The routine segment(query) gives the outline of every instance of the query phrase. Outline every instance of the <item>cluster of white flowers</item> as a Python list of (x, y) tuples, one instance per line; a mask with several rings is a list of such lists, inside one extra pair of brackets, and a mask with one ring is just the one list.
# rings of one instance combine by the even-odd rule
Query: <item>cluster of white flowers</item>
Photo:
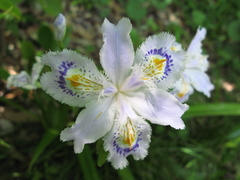
[[(205, 39), (206, 33), (206, 29), (204, 28), (198, 28), (197, 32), (195, 36), (191, 42), (188, 48), (186, 53), (185, 66), (186, 68), (180, 79), (181, 80), (178, 80), (173, 89), (172, 92), (181, 102), (186, 102), (191, 94), (194, 92), (194, 89), (200, 92), (202, 92), (208, 97), (210, 97), (210, 93), (214, 88), (213, 84), (211, 83), (209, 78), (206, 72), (208, 68), (209, 64), (208, 59), (207, 61), (208, 56), (202, 54), (201, 42)], [(177, 45), (181, 47), (180, 43)]]
[(105, 73), (100, 72), (92, 60), (80, 54), (70, 50), (65, 49), (59, 52), (49, 52), (42, 56), (41, 61), (43, 65), (51, 66), (52, 71), (42, 75), (41, 80), (42, 88), (55, 99), (61, 102), (72, 106), (81, 107), (85, 107), (78, 116), (74, 125), (62, 131), (60, 138), (63, 142), (73, 140), (75, 153), (81, 153), (85, 144), (92, 143), (103, 137), (105, 150), (109, 152), (108, 159), (116, 169), (126, 167), (128, 163), (127, 156), (132, 155), (137, 160), (145, 158), (147, 154), (147, 150), (149, 146), (151, 133), (151, 128), (146, 120), (148, 120), (152, 123), (166, 126), (169, 125), (176, 129), (184, 129), (185, 126), (181, 118), (184, 112), (188, 109), (188, 105), (182, 103), (193, 91), (192, 85), (197, 90), (209, 96), (213, 86), (205, 72), (208, 64), (207, 60), (207, 56), (202, 55), (201, 48), (201, 42), (205, 36), (206, 29), (199, 29), (196, 36), (193, 40), (187, 51), (182, 50), (181, 45), (177, 43), (174, 36), (164, 32), (159, 34), (148, 37), (135, 52), (130, 37), (132, 26), (128, 18), (122, 18), (116, 26), (105, 19), (102, 26), (103, 39), (104, 43), (100, 53), (100, 61)]

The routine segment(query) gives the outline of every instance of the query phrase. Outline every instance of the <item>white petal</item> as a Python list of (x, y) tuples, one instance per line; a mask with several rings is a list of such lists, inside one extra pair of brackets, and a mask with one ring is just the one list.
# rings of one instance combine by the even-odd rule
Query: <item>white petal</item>
[(186, 65), (186, 69), (197, 69), (204, 72), (207, 71), (208, 67), (209, 67), (209, 63), (207, 59), (208, 57), (207, 55), (197, 54), (193, 54), (187, 53)]
[(182, 129), (186, 128), (181, 118), (182, 114), (187, 110), (188, 110), (188, 105), (180, 103), (173, 95), (163, 90), (155, 89), (157, 90), (152, 90), (151, 93), (147, 94), (148, 96), (143, 95), (139, 95), (132, 99), (131, 104), (132, 102), (132, 106), (142, 117), (147, 119), (153, 123), (159, 124), (164, 126), (169, 125), (174, 128), (177, 129)]
[(141, 81), (141, 76), (142, 72), (140, 68), (136, 67), (133, 67), (133, 71), (131, 75), (125, 79), (125, 80), (119, 87), (119, 91), (124, 92), (128, 92), (135, 91), (141, 87), (141, 86), (145, 85), (143, 81), (142, 79)]
[(177, 82), (174, 86), (173, 90), (170, 92), (176, 97), (177, 97), (180, 102), (186, 102), (189, 98), (189, 97), (194, 91), (191, 85), (190, 81), (188, 81), (188, 78), (187, 80), (183, 74), (183, 77), (178, 81)]
[(75, 52), (67, 50), (63, 50), (62, 52), (50, 52), (46, 54), (42, 57), (42, 64), (48, 65), (52, 68), (52, 72), (45, 73), (41, 79), (42, 88), (49, 94), (61, 102), (68, 104), (72, 106), (83, 106), (91, 100), (93, 99), (97, 99), (99, 95), (103, 89), (103, 75), (99, 72), (94, 63), (90, 60)]
[(210, 97), (210, 90), (211, 92), (214, 88), (214, 86), (211, 82), (210, 79), (206, 73), (198, 70), (192, 69), (187, 69), (185, 72), (188, 76), (194, 88), (198, 91), (203, 93), (208, 97)]
[(191, 42), (188, 48), (187, 53), (196, 54), (201, 54), (202, 52), (202, 48), (201, 50), (202, 44), (202, 42), (205, 38), (207, 31), (205, 28), (198, 28), (195, 36)]
[(171, 47), (171, 50), (178, 51), (182, 50), (182, 45), (180, 43), (174, 42)]
[(111, 130), (104, 138), (105, 144), (104, 142), (105, 149), (110, 152), (109, 153), (108, 160), (111, 162), (115, 169), (122, 169), (126, 167), (128, 165), (127, 156), (132, 155), (136, 161), (145, 158), (147, 154), (147, 150), (149, 146), (150, 141), (151, 129), (148, 123), (145, 121), (139, 118), (140, 119), (130, 119), (129, 117), (126, 124), (122, 124), (120, 119), (119, 119), (115, 121), (112, 129)]
[(61, 133), (60, 138), (63, 142), (64, 141), (74, 140), (74, 147), (75, 153), (81, 153), (85, 144), (92, 143), (101, 138), (111, 129), (113, 122), (113, 115), (114, 115), (111, 111), (110, 107), (112, 102), (112, 98), (106, 98), (99, 102), (93, 102), (87, 105), (85, 110), (81, 111), (78, 117), (76, 122), (72, 127), (64, 129)]
[(19, 74), (15, 75), (10, 75), (7, 80), (7, 88), (10, 88), (11, 86), (18, 87), (22, 87), (31, 83), (31, 79), (27, 72), (25, 71), (21, 71)]
[(142, 68), (144, 75), (141, 79), (149, 81), (147, 80), (151, 79), (159, 88), (164, 89), (168, 89), (172, 87), (177, 80), (181, 77), (181, 74), (185, 68), (184, 60), (185, 58), (185, 52), (181, 50), (176, 50), (173, 48), (181, 48), (175, 41), (175, 37), (167, 33), (161, 33), (158, 35), (150, 36), (140, 47), (137, 51), (134, 63), (139, 64)]
[(134, 53), (132, 44), (129, 33), (130, 33), (132, 26), (128, 18), (122, 18), (118, 23), (116, 26), (111, 23), (106, 19), (105, 19), (103, 24), (102, 27), (104, 44), (100, 52), (101, 63), (105, 71), (108, 76), (112, 81), (114, 85), (121, 84), (126, 77), (129, 76), (130, 72), (130, 68), (132, 65), (134, 57)]

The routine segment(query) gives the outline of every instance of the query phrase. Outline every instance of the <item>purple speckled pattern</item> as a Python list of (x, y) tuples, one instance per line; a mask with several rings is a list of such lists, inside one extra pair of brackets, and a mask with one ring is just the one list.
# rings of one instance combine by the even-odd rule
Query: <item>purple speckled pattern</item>
[(149, 56), (154, 55), (159, 55), (167, 59), (165, 68), (164, 73), (164, 75), (160, 78), (162, 79), (157, 81), (158, 83), (162, 81), (161, 80), (163, 81), (169, 74), (170, 71), (171, 73), (171, 67), (174, 66), (172, 57), (170, 56), (172, 55), (168, 55), (166, 51), (166, 48), (161, 48), (159, 49), (152, 49), (145, 54), (145, 57), (143, 61), (148, 61), (149, 57)]
[(57, 68), (59, 68), (58, 71), (60, 75), (58, 76), (60, 77), (56, 76), (58, 80), (55, 80), (56, 83), (58, 83), (58, 87), (62, 89), (63, 92), (72, 96), (76, 96), (76, 94), (78, 98), (79, 96), (75, 91), (75, 93), (70, 89), (66, 86), (66, 81), (64, 76), (66, 76), (68, 70), (71, 69), (76, 68), (75, 62), (70, 62), (68, 60), (64, 61), (63, 61), (61, 65)]
[[(123, 156), (126, 157), (132, 153), (130, 152), (136, 152), (138, 149), (140, 145), (139, 144), (139, 143), (142, 139), (142, 132), (139, 132), (138, 135), (137, 139), (135, 143), (132, 147), (133, 148), (127, 147), (121, 147), (120, 143), (119, 145), (118, 142), (119, 141), (123, 140), (119, 138), (121, 137), (116, 137), (116, 133), (114, 133), (114, 135), (113, 139), (114, 139), (112, 144), (113, 146), (113, 150), (117, 152), (118, 154)], [(141, 128), (139, 127), (138, 127), (139, 129)]]
[(98, 92), (80, 90), (76, 89), (72, 89), (67, 86), (66, 78), (67, 72), (71, 69), (75, 69), (80, 71), (84, 76), (88, 71), (88, 76), (89, 78), (93, 78), (95, 82), (97, 82), (99, 81), (98, 77), (94, 76), (94, 74), (90, 74), (91, 72), (91, 70), (86, 71), (85, 67), (83, 66), (76, 65), (76, 63), (68, 60), (66, 60), (61, 63), (56, 70), (58, 72), (55, 74), (56, 80), (53, 81), (56, 83), (57, 83), (57, 87), (61, 89), (61, 91), (70, 96), (82, 99), (84, 99), (88, 96), (90, 96), (97, 93)]

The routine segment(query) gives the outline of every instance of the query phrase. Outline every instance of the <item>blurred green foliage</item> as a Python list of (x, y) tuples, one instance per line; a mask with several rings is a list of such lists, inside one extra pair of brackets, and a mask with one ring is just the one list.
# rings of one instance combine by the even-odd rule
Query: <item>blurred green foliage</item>
[[(6, 32), (11, 35), (10, 45), (14, 44), (19, 50), (23, 59), (22, 65), (25, 70), (30, 70), (36, 56), (50, 50), (59, 50), (58, 45), (53, 36), (52, 21), (60, 12), (68, 14), (75, 13), (68, 10), (75, 7), (82, 10), (78, 18), (82, 21), (94, 22), (91, 18), (101, 17), (102, 21), (106, 16), (113, 22), (124, 16), (130, 18), (134, 28), (131, 33), (135, 50), (147, 36), (164, 31), (168, 31), (176, 36), (186, 49), (194, 34), (199, 26), (206, 27), (208, 31), (207, 37), (203, 44), (204, 52), (209, 55), (210, 67), (208, 74), (215, 85), (215, 89), (212, 93), (212, 98), (208, 99), (199, 93), (195, 93), (189, 100), (190, 109), (183, 117), (187, 129), (180, 131), (167, 127), (152, 125), (152, 140), (149, 150), (149, 154), (143, 161), (135, 161), (132, 157), (128, 158), (130, 163), (129, 167), (123, 170), (114, 170), (110, 163), (106, 163), (106, 153), (103, 149), (101, 140), (94, 144), (86, 145), (83, 152), (78, 155), (74, 154), (72, 142), (62, 143), (59, 139), (59, 133), (69, 124), (73, 123), (80, 110), (57, 102), (47, 95), (40, 88), (32, 93), (24, 90), (22, 95), (14, 99), (0, 98), (1, 105), (27, 115), (32, 121), (14, 123), (15, 131), (0, 138), (0, 171), (2, 180), (15, 179), (30, 179), (34, 180), (47, 179), (70, 180), (86, 179), (95, 180), (120, 179), (124, 180), (145, 179), (183, 180), (230, 179), (240, 179), (239, 153), (240, 141), (239, 106), (240, 96), (238, 80), (240, 69), (240, 58), (238, 49), (240, 41), (238, 33), (240, 28), (240, 1), (231, 0), (227, 1), (223, 0), (198, 1), (194, 0), (165, 0), (161, 1), (155, 0), (148, 1), (140, 0), (123, 0), (119, 1), (103, 0), (98, 1), (88, 0), (61, 1), (57, 0), (52, 1), (42, 0), (38, 1), (20, 0), (1, 0), (0, 7), (0, 19), (5, 22)], [(97, 43), (80, 47), (85, 49), (84, 54), (93, 54), (96, 58), (99, 50)], [(65, 47), (71, 46), (71, 40), (75, 40), (75, 36), (70, 28), (63, 43)], [(227, 91), (222, 88), (223, 82), (227, 82), (234, 85), (233, 91)], [(9, 73), (1, 66), (0, 73), (1, 79), (6, 79)], [(4, 50), (6, 55), (14, 59), (14, 54), (5, 46)], [(27, 31), (29, 27), (33, 27), (34, 31)], [(39, 17), (35, 16), (34, 11), (38, 12)], [(74, 20), (70, 26), (77, 25)], [(88, 15), (84, 16), (83, 12), (88, 12)], [(34, 113), (28, 109), (35, 109)], [(44, 71), (49, 71), (45, 66)]]

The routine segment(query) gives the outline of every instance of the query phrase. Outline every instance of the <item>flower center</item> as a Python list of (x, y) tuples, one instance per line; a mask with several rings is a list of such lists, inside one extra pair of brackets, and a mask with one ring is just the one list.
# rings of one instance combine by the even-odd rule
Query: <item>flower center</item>
[(130, 148), (131, 149), (136, 139), (136, 131), (130, 119), (128, 118), (127, 124), (123, 127), (123, 131), (124, 131), (122, 139), (123, 144), (127, 144)]
[(147, 80), (152, 79), (158, 82), (161, 81), (163, 81), (168, 75), (168, 74), (171, 70), (171, 66), (173, 66), (173, 60), (171, 59), (171, 55), (168, 55), (165, 49), (165, 52), (162, 47), (159, 49), (153, 49), (147, 52), (144, 59), (142, 62), (141, 67), (142, 65), (143, 69), (144, 76), (140, 78), (143, 80)]

